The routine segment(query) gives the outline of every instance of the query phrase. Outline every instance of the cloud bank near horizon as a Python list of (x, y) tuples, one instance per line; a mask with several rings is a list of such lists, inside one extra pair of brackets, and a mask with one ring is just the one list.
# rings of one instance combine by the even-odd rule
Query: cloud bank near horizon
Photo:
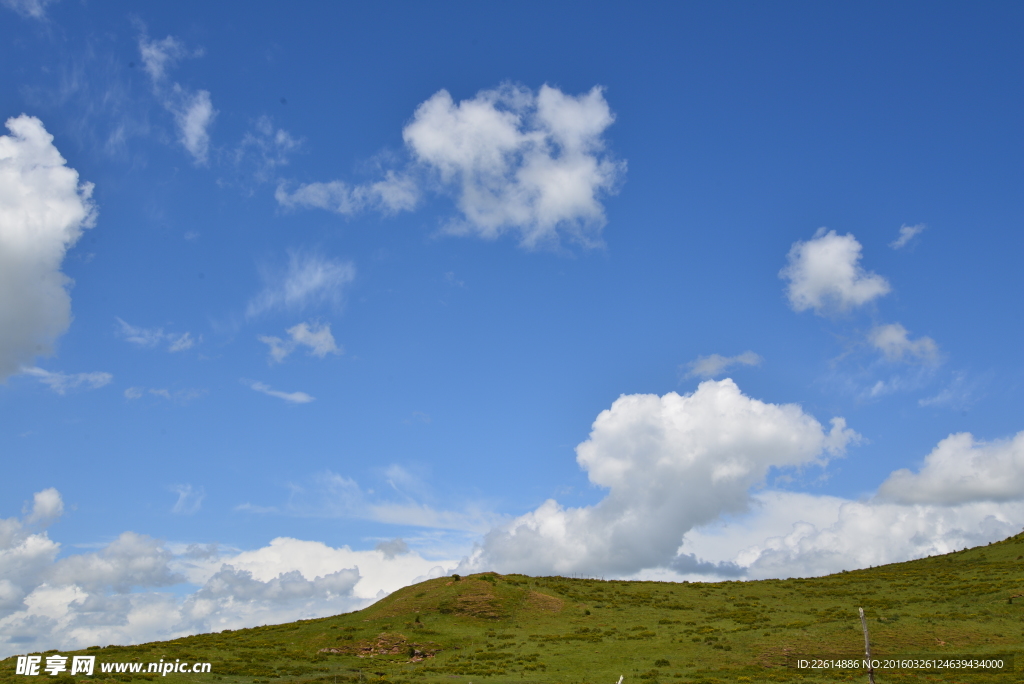
[[(65, 509), (59, 492), (52, 488), (36, 493), (31, 509), (22, 517), (0, 520), (0, 658), (38, 648), (80, 649), (92, 644), (135, 643), (174, 638), (190, 634), (320, 617), (358, 609), (411, 582), (444, 575), (456, 561), (426, 559), (399, 539), (379, 544), (377, 549), (364, 551), (283, 537), (273, 539), (263, 548), (247, 551), (221, 550), (215, 545), (175, 545), (127, 530), (98, 551), (59, 558), (60, 544), (50, 538), (45, 528), (57, 522)], [(196, 589), (183, 596), (170, 588), (190, 585)]]
[[(59, 519), (65, 507), (55, 488), (38, 492), (25, 516), (0, 521), (0, 656), (22, 651), (31, 642), (74, 649), (97, 643), (129, 643), (327, 615), (358, 609), (403, 586), (432, 577), (489, 570), (539, 575), (568, 574), (644, 579), (708, 581), (820, 575), (954, 551), (1011, 536), (1024, 522), (1024, 431), (1007, 440), (983, 442), (964, 432), (942, 440), (916, 470), (897, 469), (879, 487), (876, 496), (860, 501), (763, 487), (770, 472), (825, 467), (859, 439), (839, 416), (827, 428), (797, 405), (770, 404), (744, 395), (732, 380), (705, 381), (691, 394), (623, 395), (597, 417), (587, 440), (577, 447), (577, 462), (606, 496), (593, 506), (566, 507), (551, 499), (529, 513), (495, 524), (493, 513), (479, 512), (492, 526), (463, 558), (433, 559), (396, 538), (365, 552), (282, 536), (255, 550), (220, 550), (216, 546), (174, 545), (128, 530), (98, 551), (58, 558), (60, 547), (45, 530)], [(350, 479), (327, 473), (336, 486), (325, 491), (338, 510), (302, 509), (291, 513), (365, 517), (368, 505), (375, 521), (432, 528), (468, 529), (468, 514), (431, 511), (412, 502), (402, 509), (372, 500)], [(170, 587), (192, 586), (184, 595)], [(290, 513), (267, 508), (262, 514)]]

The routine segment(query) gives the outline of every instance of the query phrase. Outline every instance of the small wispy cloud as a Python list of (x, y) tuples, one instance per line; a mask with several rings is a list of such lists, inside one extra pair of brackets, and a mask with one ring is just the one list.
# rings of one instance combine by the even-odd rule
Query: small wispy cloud
[(344, 351), (338, 346), (331, 332), (329, 324), (310, 322), (296, 325), (286, 331), (290, 337), (286, 340), (273, 336), (259, 336), (258, 340), (269, 346), (270, 361), (280, 363), (300, 346), (308, 347), (308, 355), (323, 359), (328, 354), (340, 354)]
[(898, 250), (904, 247), (916, 236), (927, 228), (925, 223), (909, 226), (905, 224), (901, 226), (897, 239), (889, 244), (890, 248)]
[(48, 386), (51, 390), (60, 395), (65, 395), (68, 391), (97, 389), (110, 383), (113, 378), (112, 374), (105, 372), (98, 372), (69, 374), (47, 371), (38, 367), (22, 368), (22, 374), (34, 377), (42, 383)]
[[(394, 499), (386, 499), (372, 489), (363, 489), (355, 479), (330, 471), (319, 472), (308, 482), (287, 484), (288, 500), (284, 504), (267, 506), (247, 502), (237, 506), (234, 510), (260, 514), (275, 514), (301, 517), (362, 519), (388, 524), (447, 530), (476, 535), (482, 534), (505, 519), (493, 512), (472, 504), (460, 510), (441, 510), (423, 501), (430, 498), (423, 482), (397, 465), (391, 465), (386, 470), (385, 475)], [(400, 547), (396, 544), (393, 549), (397, 551)]]
[(356, 270), (354, 264), (350, 261), (326, 258), (314, 253), (291, 251), (286, 270), (282, 273), (273, 273), (266, 269), (263, 274), (264, 288), (248, 303), (245, 316), (252, 318), (269, 311), (280, 310), (302, 310), (315, 305), (330, 304), (338, 307), (343, 300), (345, 286), (355, 280)]
[(684, 377), (698, 377), (706, 379), (715, 377), (725, 372), (730, 368), (740, 365), (751, 366), (756, 366), (763, 362), (763, 357), (749, 350), (738, 355), (731, 357), (727, 357), (717, 354), (712, 354), (708, 356), (701, 356), (686, 365), (687, 371)]
[[(118, 334), (127, 341), (140, 347), (152, 348), (166, 343), (168, 352), (176, 352), (188, 350), (197, 344), (197, 340), (191, 336), (191, 332), (177, 333), (167, 333), (161, 328), (145, 328), (132, 325), (120, 318), (116, 318), (119, 325)], [(201, 335), (198, 341), (202, 340)]]
[(875, 326), (868, 334), (868, 341), (876, 349), (881, 352), (887, 360), (895, 362), (914, 362), (928, 364), (936, 364), (940, 358), (938, 346), (932, 338), (924, 336), (911, 341), (908, 329), (898, 323)]
[(431, 416), (425, 412), (416, 410), (415, 409), (412, 413), (410, 418), (402, 421), (407, 424), (414, 422), (425, 424), (430, 424), (432, 420)]
[(190, 92), (176, 84), (173, 89), (177, 102), (171, 109), (180, 132), (180, 139), (183, 145), (192, 156), (197, 165), (206, 165), (210, 141), (209, 129), (218, 112), (213, 107), (210, 94), (206, 89)]
[(281, 206), (288, 208), (318, 208), (349, 216), (371, 209), (377, 210), (389, 215), (414, 209), (419, 200), (420, 192), (418, 185), (410, 176), (389, 170), (381, 181), (353, 185), (343, 181), (317, 182), (301, 185), (290, 191), (288, 183), (281, 183), (275, 193), (275, 198)]
[(869, 388), (865, 388), (858, 397), (863, 400), (874, 400), (892, 394), (915, 391), (920, 389), (927, 383), (931, 376), (927, 373), (920, 371), (916, 373), (897, 374), (886, 378), (877, 380)]
[(189, 332), (187, 332), (172, 339), (170, 346), (168, 347), (168, 351), (175, 352), (186, 350), (192, 348), (195, 343)]
[(970, 378), (966, 372), (958, 371), (953, 374), (953, 378), (948, 385), (934, 395), (920, 399), (917, 405), (924, 407), (944, 408), (956, 411), (964, 411), (970, 408), (979, 398), (979, 393), (988, 378)]
[(207, 391), (203, 389), (198, 389), (192, 388), (175, 390), (173, 391), (166, 388), (148, 388), (137, 386), (132, 386), (124, 390), (123, 394), (126, 399), (131, 400), (137, 400), (148, 394), (155, 397), (159, 397), (178, 404), (185, 404), (191, 401), (202, 397), (206, 395)]
[(171, 511), (176, 514), (191, 515), (199, 511), (205, 496), (205, 491), (203, 487), (194, 488), (191, 484), (170, 485), (169, 490), (178, 495), (178, 499), (172, 507)]
[(1, 0), (0, 4), (17, 13), (23, 17), (41, 20), (45, 19), (46, 9), (47, 5), (51, 4), (56, 0)]
[(293, 137), (288, 131), (275, 127), (271, 118), (265, 115), (256, 119), (252, 130), (244, 134), (241, 142), (231, 155), (234, 166), (241, 172), (250, 172), (253, 179), (258, 183), (264, 183), (272, 181), (280, 168), (289, 165), (289, 156), (300, 149), (302, 141)]
[(121, 336), (127, 341), (138, 346), (145, 347), (153, 347), (160, 343), (164, 338), (164, 334), (162, 329), (149, 329), (133, 326), (119, 318), (115, 318), (121, 327), (120, 332)]
[(315, 398), (308, 394), (300, 391), (292, 392), (285, 392), (272, 389), (269, 385), (256, 381), (248, 381), (241, 381), (255, 391), (293, 403), (302, 404), (312, 402)]
[(149, 74), (154, 92), (164, 108), (173, 116), (179, 135), (179, 141), (191, 155), (196, 165), (207, 165), (210, 143), (209, 130), (218, 112), (214, 109), (209, 91), (188, 89), (177, 83), (168, 84), (167, 72), (179, 59), (203, 56), (202, 49), (189, 50), (176, 38), (169, 36), (161, 40), (151, 40), (144, 33), (138, 39), (139, 50), (145, 71)]

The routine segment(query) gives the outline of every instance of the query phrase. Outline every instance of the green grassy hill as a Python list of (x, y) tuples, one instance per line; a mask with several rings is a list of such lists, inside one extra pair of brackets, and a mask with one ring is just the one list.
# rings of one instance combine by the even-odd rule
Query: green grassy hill
[[(159, 679), (171, 683), (266, 684), (291, 682), (317, 684), (381, 681), (412, 684), (423, 682), (587, 682), (612, 684), (624, 675), (626, 684), (654, 684), (672, 682), (800, 682), (868, 681), (863, 671), (813, 672), (794, 668), (794, 658), (817, 655), (863, 657), (863, 639), (857, 608), (866, 610), (874, 657), (916, 654), (985, 656), (1017, 653), (1014, 673), (969, 674), (879, 670), (876, 682), (1024, 682), (1024, 533), (994, 544), (947, 555), (811, 579), (710, 583), (631, 582), (487, 574), (435, 579), (405, 588), (359, 612), (288, 624), (210, 634), (136, 646), (93, 647), (78, 654), (97, 655), (97, 661), (211, 661), (212, 674), (167, 675), (127, 674), (80, 677), (109, 683)], [(0, 684), (26, 684), (39, 679), (16, 676), (14, 657), (0, 662)]]

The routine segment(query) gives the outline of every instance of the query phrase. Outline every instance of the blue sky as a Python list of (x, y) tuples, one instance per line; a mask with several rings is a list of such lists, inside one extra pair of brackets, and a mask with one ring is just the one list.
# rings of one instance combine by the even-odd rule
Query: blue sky
[(473, 570), (697, 580), (811, 575), (928, 555), (1009, 536), (1024, 526), (1024, 367), (1020, 361), (1022, 72), (1022, 10), (1009, 4), (789, 5), (730, 3), (572, 6), (546, 3), (251, 6), (2, 0), (0, 30), (0, 300), (0, 577), (0, 652), (131, 642), (352, 610), (418, 578)]

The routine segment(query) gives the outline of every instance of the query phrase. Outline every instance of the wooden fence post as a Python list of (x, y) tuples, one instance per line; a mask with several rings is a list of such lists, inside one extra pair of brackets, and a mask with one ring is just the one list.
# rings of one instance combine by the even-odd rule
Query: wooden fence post
[(868, 665), (868, 670), (869, 684), (875, 684), (874, 674), (870, 646), (868, 628), (863, 608), (861, 607), (859, 611), (860, 620), (862, 625), (864, 635), (865, 647), (865, 653)]

